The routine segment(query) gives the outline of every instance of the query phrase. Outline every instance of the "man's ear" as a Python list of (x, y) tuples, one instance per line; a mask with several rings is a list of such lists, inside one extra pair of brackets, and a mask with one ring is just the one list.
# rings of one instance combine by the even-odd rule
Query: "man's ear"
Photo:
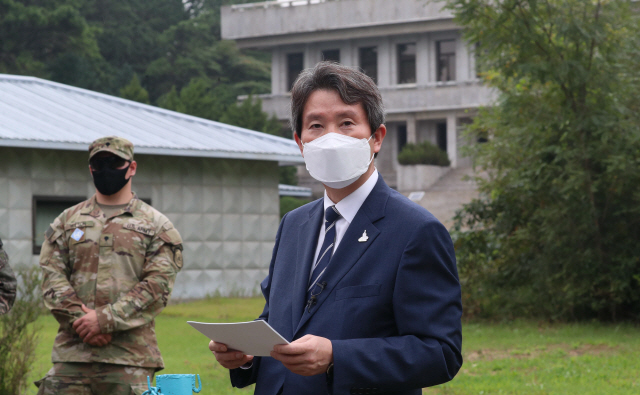
[(374, 132), (372, 140), (373, 140), (373, 151), (374, 153), (378, 153), (380, 151), (382, 144), (387, 132), (386, 126), (383, 124), (381, 124), (378, 129)]
[(301, 140), (297, 133), (294, 132), (294, 139), (297, 144), (299, 147), (301, 154), (303, 154), (303, 148), (304, 148)]
[(132, 161), (129, 166), (129, 168), (127, 174), (127, 178), (130, 178), (136, 174), (137, 167), (137, 163), (136, 161)]

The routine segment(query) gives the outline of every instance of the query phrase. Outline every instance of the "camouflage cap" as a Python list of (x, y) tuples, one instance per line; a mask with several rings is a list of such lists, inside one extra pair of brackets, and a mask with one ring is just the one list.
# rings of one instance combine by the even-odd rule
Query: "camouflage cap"
[(96, 154), (100, 152), (110, 152), (126, 160), (133, 160), (134, 152), (133, 144), (129, 141), (123, 138), (115, 136), (110, 136), (97, 139), (89, 146), (89, 160)]

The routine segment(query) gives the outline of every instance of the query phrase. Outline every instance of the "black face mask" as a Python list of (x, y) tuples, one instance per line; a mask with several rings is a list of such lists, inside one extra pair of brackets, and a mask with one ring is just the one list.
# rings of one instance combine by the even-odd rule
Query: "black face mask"
[(130, 166), (130, 163), (126, 168), (120, 169), (113, 169), (107, 166), (103, 166), (101, 170), (92, 170), (93, 180), (97, 190), (102, 194), (108, 196), (112, 195), (118, 192), (126, 185), (130, 178), (124, 178)]

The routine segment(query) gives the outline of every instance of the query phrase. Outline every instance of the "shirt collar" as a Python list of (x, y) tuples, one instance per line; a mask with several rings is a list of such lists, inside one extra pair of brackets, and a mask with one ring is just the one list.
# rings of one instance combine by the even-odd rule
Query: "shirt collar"
[(324, 207), (325, 211), (330, 206), (334, 205), (342, 217), (350, 224), (353, 220), (360, 208), (375, 186), (379, 175), (376, 168), (367, 181), (356, 190), (344, 198), (336, 204), (331, 201), (325, 190), (324, 199)]

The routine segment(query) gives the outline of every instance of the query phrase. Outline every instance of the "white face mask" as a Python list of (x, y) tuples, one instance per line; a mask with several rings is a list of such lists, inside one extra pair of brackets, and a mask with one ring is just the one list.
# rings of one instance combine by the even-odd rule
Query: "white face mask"
[(373, 135), (368, 139), (358, 139), (334, 132), (330, 132), (308, 143), (303, 143), (303, 155), (307, 169), (312, 177), (330, 188), (341, 189), (353, 183), (366, 172), (374, 157), (368, 144)]

